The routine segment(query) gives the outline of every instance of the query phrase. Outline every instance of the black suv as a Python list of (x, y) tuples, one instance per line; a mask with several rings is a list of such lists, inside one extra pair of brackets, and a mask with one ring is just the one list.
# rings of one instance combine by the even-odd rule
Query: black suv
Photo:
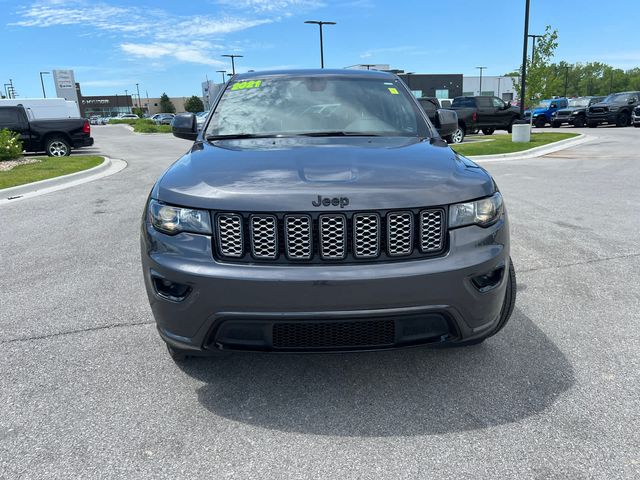
[(344, 70), (292, 70), (236, 74), (222, 90), (200, 132), (193, 114), (176, 115), (172, 126), (174, 135), (194, 142), (188, 152), (161, 175), (150, 193), (141, 224), (142, 269), (150, 303), (160, 333), (175, 361), (189, 355), (234, 350), (301, 352), (369, 350), (428, 345), (474, 345), (502, 330), (512, 313), (516, 292), (515, 274), (511, 263), (507, 212), (496, 183), (487, 171), (455, 152), (439, 136), (410, 91), (397, 76), (384, 72)]
[[(454, 128), (443, 129), (439, 122), (439, 115), (438, 113), (442, 108), (438, 98), (434, 97), (422, 97), (418, 99), (418, 101), (430, 120), (434, 125), (440, 134), (441, 137), (449, 143), (461, 143), (454, 138), (457, 128), (458, 130), (457, 121)], [(457, 114), (451, 110), (447, 110), (455, 115), (457, 120)]]
[(593, 105), (588, 108), (586, 118), (588, 127), (594, 128), (603, 123), (610, 124), (614, 124), (619, 127), (625, 127), (630, 125), (632, 112), (635, 106), (639, 105), (640, 99), (640, 92), (636, 91), (626, 92), (610, 94), (601, 102)]
[(567, 108), (558, 110), (552, 114), (552, 119), (551, 123), (552, 127), (557, 128), (566, 123), (578, 127), (584, 127), (586, 124), (586, 112), (588, 107), (602, 101), (606, 97), (598, 96), (586, 96), (569, 99)]

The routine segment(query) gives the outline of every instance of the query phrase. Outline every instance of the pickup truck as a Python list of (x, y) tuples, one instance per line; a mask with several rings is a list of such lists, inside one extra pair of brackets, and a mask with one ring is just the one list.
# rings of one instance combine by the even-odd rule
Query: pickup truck
[(460, 129), (463, 134), (476, 130), (481, 130), (485, 135), (489, 135), (493, 134), (495, 130), (506, 130), (511, 133), (513, 123), (520, 118), (520, 114), (517, 108), (511, 106), (510, 102), (506, 102), (499, 98), (494, 96), (462, 96), (454, 99), (450, 108), (457, 113)]
[(22, 105), (14, 106), (0, 107), (0, 130), (6, 129), (19, 133), (25, 152), (45, 152), (50, 156), (68, 156), (73, 148), (78, 148), (93, 145), (94, 141), (90, 134), (90, 125), (88, 120), (81, 118), (72, 118), (41, 120), (30, 119)]
[[(539, 102), (533, 109), (533, 118), (532, 122), (536, 127), (541, 128), (545, 127), (547, 123), (552, 123), (553, 119), (553, 115), (556, 111), (568, 108), (568, 100), (565, 98), (555, 98), (553, 99), (546, 99)], [(530, 109), (524, 112), (525, 120), (530, 121), (530, 117), (532, 113)]]
[[(429, 119), (436, 128), (443, 139), (449, 143), (459, 143), (462, 139), (456, 142), (454, 136), (457, 130), (454, 128), (443, 128), (440, 122), (440, 118), (437, 112), (442, 109), (439, 99), (435, 97), (422, 97), (417, 100)], [(451, 112), (451, 109), (446, 109)]]
[(587, 110), (586, 118), (588, 128), (594, 128), (603, 123), (614, 124), (618, 127), (625, 127), (630, 125), (632, 120), (632, 112), (636, 106), (640, 105), (640, 92), (636, 91), (629, 92), (613, 93), (606, 97), (602, 102), (591, 105)]

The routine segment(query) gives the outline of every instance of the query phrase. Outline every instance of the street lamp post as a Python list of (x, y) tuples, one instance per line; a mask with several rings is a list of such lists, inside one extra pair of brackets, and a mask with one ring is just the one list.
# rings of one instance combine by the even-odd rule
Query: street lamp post
[(335, 25), (336, 23), (337, 22), (326, 21), (322, 21), (308, 20), (310, 21), (306, 21), (303, 23), (310, 24), (315, 24), (319, 26), (320, 40), (320, 50), (321, 68), (324, 68), (323, 42), (323, 25)]
[(39, 72), (40, 76), (41, 83), (43, 94), (43, 98), (47, 98), (44, 84), (43, 79), (43, 74), (50, 74), (50, 72), (46, 71), (44, 72)]
[(237, 58), (243, 58), (243, 55), (238, 55), (224, 54), (226, 55), (222, 55), (222, 57), (226, 57), (231, 58), (232, 66), (232, 75), (235, 75), (235, 63), (234, 59)]
[(222, 75), (222, 82), (223, 84), (226, 83), (225, 74), (227, 73), (226, 70), (218, 70), (217, 73), (221, 73)]
[(565, 99), (567, 97), (568, 83), (568, 76), (569, 66), (565, 66), (565, 74), (564, 91), (564, 95)]
[(532, 38), (532, 65), (534, 64), (535, 60), (535, 47), (536, 39), (539, 38), (543, 37), (543, 35), (535, 35), (531, 34), (533, 35), (528, 35), (529, 38)]
[(478, 66), (474, 68), (481, 70), (480, 71), (479, 88), (479, 95), (482, 96), (482, 78), (483, 70), (487, 68), (488, 67), (482, 66)]
[(141, 104), (139, 88), (139, 84), (137, 83), (136, 83), (137, 94), (138, 98), (138, 107), (140, 111), (142, 111)]
[(521, 86), (520, 113), (521, 117), (524, 117), (525, 104), (526, 80), (526, 64), (527, 60), (528, 40), (529, 17), (530, 5), (530, 0), (526, 0), (525, 9), (524, 35), (523, 48), (522, 68), (521, 77)]
[(367, 68), (367, 70), (370, 70), (370, 66), (371, 67), (375, 66), (375, 64), (362, 64), (360, 65)]

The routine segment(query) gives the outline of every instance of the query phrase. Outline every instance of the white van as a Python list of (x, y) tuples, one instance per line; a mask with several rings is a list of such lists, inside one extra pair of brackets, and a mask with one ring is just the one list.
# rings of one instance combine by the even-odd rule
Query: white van
[(15, 99), (0, 99), (0, 106), (15, 106), (22, 105), (25, 109), (30, 120), (56, 119), (65, 118), (80, 118), (80, 113), (78, 105), (75, 101), (69, 101), (62, 98), (17, 98)]

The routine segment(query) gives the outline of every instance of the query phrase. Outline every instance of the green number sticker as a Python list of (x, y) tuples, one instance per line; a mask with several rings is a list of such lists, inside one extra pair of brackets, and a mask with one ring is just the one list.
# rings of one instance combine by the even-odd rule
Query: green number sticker
[(235, 83), (232, 87), (231, 90), (242, 90), (256, 88), (260, 87), (260, 86), (262, 82), (261, 80), (252, 80), (250, 81), (243, 81)]
[(394, 95), (398, 95), (399, 93), (397, 89), (392, 87), (389, 87), (388, 89), (390, 93)]

